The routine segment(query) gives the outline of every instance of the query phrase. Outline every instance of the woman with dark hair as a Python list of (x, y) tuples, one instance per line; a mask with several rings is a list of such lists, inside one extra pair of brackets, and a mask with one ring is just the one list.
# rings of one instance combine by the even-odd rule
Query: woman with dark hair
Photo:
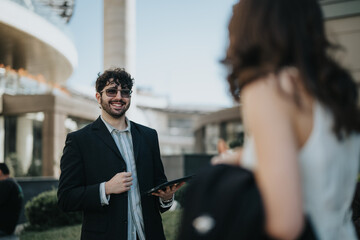
[(228, 81), (233, 98), (240, 102), (247, 134), (241, 158), (239, 153), (225, 153), (213, 159), (213, 163), (228, 163), (237, 164), (253, 170), (264, 204), (266, 220), (265, 227), (267, 234), (277, 239), (296, 239), (303, 230), (305, 216), (312, 225), (317, 239), (357, 239), (352, 222), (350, 206), (356, 183), (360, 152), (360, 112), (357, 105), (358, 97), (358, 87), (348, 72), (330, 57), (329, 51), (336, 49), (326, 38), (324, 30), (322, 13), (318, 1), (314, 0), (241, 0), (233, 9), (233, 14), (229, 26), (229, 45), (224, 63), (229, 67)]

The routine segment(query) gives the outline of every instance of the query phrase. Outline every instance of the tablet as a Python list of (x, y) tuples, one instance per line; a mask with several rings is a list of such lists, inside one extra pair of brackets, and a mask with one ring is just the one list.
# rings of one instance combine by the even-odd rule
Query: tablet
[(156, 192), (161, 189), (165, 189), (167, 186), (171, 186), (175, 184), (181, 183), (182, 182), (186, 182), (190, 180), (194, 175), (190, 175), (192, 176), (188, 176), (176, 179), (171, 181), (165, 182), (147, 191), (146, 194), (151, 195), (151, 193)]

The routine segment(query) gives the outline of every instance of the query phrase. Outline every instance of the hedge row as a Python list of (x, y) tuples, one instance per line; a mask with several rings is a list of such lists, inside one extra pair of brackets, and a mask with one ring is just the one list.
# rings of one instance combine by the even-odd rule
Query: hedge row
[(57, 193), (56, 189), (52, 190), (41, 193), (26, 203), (25, 208), (25, 214), (30, 225), (29, 227), (33, 229), (49, 229), (47, 228), (62, 226), (78, 224), (82, 222), (82, 212), (76, 212), (66, 213), (61, 210), (60, 209), (57, 204)]
[[(43, 192), (36, 196), (26, 203), (25, 208), (25, 214), (29, 223), (29, 228), (38, 230), (51, 228), (56, 227), (72, 225), (79, 224), (82, 222), (82, 212), (74, 212), (66, 213), (61, 210), (60, 209), (57, 204), (57, 189), (52, 190)], [(175, 199), (180, 203), (180, 207), (183, 203), (184, 193), (186, 189), (186, 186), (183, 186), (175, 195)]]

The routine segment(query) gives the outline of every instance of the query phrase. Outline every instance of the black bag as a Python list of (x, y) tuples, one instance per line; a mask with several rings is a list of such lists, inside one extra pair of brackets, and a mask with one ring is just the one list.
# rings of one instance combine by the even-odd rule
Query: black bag
[[(182, 216), (180, 228), (178, 236), (178, 240), (206, 240), (263, 239), (272, 239), (266, 236), (264, 229), (265, 217), (263, 205), (260, 193), (258, 189), (252, 172), (240, 167), (225, 165), (208, 166), (194, 178), (188, 185), (186, 189)], [(311, 228), (311, 224), (306, 220), (306, 228), (299, 239), (308, 240), (316, 239)]]
[(243, 168), (236, 167), (225, 165), (218, 165), (205, 168), (201, 173), (197, 174), (194, 180), (190, 182), (186, 189), (183, 213), (178, 240), (214, 240), (219, 239), (223, 240), (244, 239), (261, 239), (264, 235), (264, 213), (260, 195), (251, 172)]

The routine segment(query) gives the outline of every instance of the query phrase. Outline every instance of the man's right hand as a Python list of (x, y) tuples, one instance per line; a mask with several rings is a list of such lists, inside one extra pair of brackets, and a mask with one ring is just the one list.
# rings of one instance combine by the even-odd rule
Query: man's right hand
[(133, 178), (131, 177), (132, 173), (130, 172), (120, 172), (122, 173), (118, 173), (112, 177), (109, 181), (105, 182), (105, 193), (106, 195), (113, 194), (119, 194), (130, 190), (130, 186), (131, 188)]

